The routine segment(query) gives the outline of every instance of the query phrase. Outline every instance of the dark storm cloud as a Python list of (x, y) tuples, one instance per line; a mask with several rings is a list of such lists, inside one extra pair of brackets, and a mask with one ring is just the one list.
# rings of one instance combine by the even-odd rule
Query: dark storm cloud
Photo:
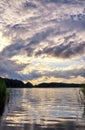
[(68, 4), (78, 4), (76, 3), (82, 4), (84, 2), (80, 0), (40, 0), (41, 2), (46, 3), (56, 3), (56, 4), (58, 3), (62, 3), (63, 5), (63, 3)]
[(23, 53), (22, 50), (24, 51), (23, 47), (24, 49), (24, 44), (23, 40), (20, 40), (20, 39), (16, 41), (16, 44), (15, 42), (12, 44), (4, 48), (2, 52), (0, 52), (0, 54), (8, 58), (10, 58), (16, 55), (22, 54)]
[[(47, 37), (48, 38), (51, 36), (55, 36), (62, 35), (63, 32), (66, 33), (72, 30), (76, 30), (76, 29), (80, 28), (81, 30), (85, 28), (85, 15), (83, 14), (71, 15), (73, 14), (69, 15), (73, 21), (63, 19), (63, 20), (61, 19), (59, 24), (57, 20), (60, 19), (59, 13), (58, 15), (55, 16), (57, 17), (51, 18), (53, 17), (52, 12), (51, 13), (49, 9), (48, 11), (46, 6), (44, 6), (44, 7), (36, 1), (21, 0), (20, 2), (12, 2), (15, 3), (14, 7), (11, 1), (9, 0), (9, 2), (7, 4), (3, 2), (1, 10), (2, 10), (4, 14), (4, 10), (6, 11), (3, 5), (6, 7), (10, 6), (10, 10), (11, 9), (8, 13), (12, 13), (10, 12), (11, 10), (14, 14), (14, 17), (19, 17), (19, 14), (16, 12), (18, 11), (22, 12), (22, 15), (20, 15), (21, 22), (17, 21), (19, 20), (20, 19), (15, 20), (18, 22), (15, 23), (15, 21), (10, 23), (10, 19), (7, 21), (11, 24), (6, 23), (6, 26), (4, 26), (4, 35), (8, 36), (7, 35), (12, 37), (16, 42), (12, 44), (16, 44), (8, 47), (2, 52), (5, 53), (6, 53), (8, 48), (8, 52), (10, 49), (10, 53), (9, 55), (17, 54), (21, 51), (26, 50), (28, 54), (28, 56), (32, 56), (32, 55), (41, 42), (47, 41)], [(63, 45), (57, 46), (57, 42), (55, 47), (55, 44), (53, 48), (48, 41), (49, 45), (43, 51), (43, 52), (40, 50), (36, 53), (36, 57), (39, 53), (44, 53), (48, 54), (49, 55), (62, 57), (67, 58), (66, 54), (67, 56), (68, 54), (68, 58), (74, 54), (75, 56), (76, 54), (76, 52), (79, 47), (79, 46), (80, 45), (76, 45), (77, 47), (71, 49), (70, 45), (71, 43), (67, 45)], [(29, 18), (30, 17), (27, 17), (25, 12), (25, 16), (24, 15), (23, 11), (25, 7), (26, 8), (33, 8), (38, 11), (41, 9), (39, 8), (42, 7), (41, 10), (43, 12), (40, 16), (39, 18), (38, 13), (42, 13), (37, 11), (37, 15), (34, 15)], [(64, 3), (62, 2), (69, 3), (73, 1), (71, 0), (40, 0), (40, 2), (46, 3), (59, 3), (57, 2)], [(21, 44), (19, 43), (17, 39), (24, 37), (24, 35), (27, 35), (26, 33), (28, 33), (30, 32), (30, 35), (32, 32), (36, 32), (30, 36), (28, 35), (28, 42), (26, 37), (23, 43), (21, 40)], [(83, 53), (82, 48), (82, 46), (85, 44), (82, 44), (80, 52), (78, 49), (78, 53)], [(40, 27), (41, 25), (42, 29), (38, 30), (38, 25)], [(4, 15), (2, 15), (2, 17), (4, 21), (5, 18), (3, 17)], [(52, 15), (50, 19), (49, 14)], [(76, 4), (77, 3), (79, 2), (75, 0)], [(45, 10), (44, 13), (42, 9), (45, 9)], [(41, 5), (38, 8), (37, 6)], [(7, 13), (6, 15), (5, 13), (5, 17), (6, 17)], [(74, 19), (76, 19), (75, 21), (74, 23)], [(51, 40), (52, 44), (54, 44), (53, 42), (52, 42)], [(47, 26), (47, 27), (44, 26), (48, 25)], [(52, 10), (54, 11), (53, 8)], [(18, 50), (19, 47), (19, 52)], [(46, 15), (45, 13), (46, 11)], [(37, 18), (37, 22), (36, 20)], [(62, 28), (61, 26), (62, 24)], [(65, 29), (64, 27), (65, 25)], [(67, 40), (69, 40), (68, 38)], [(14, 51), (13, 49), (14, 47)], [(64, 22), (61, 22), (62, 21)], [(17, 45), (18, 44), (20, 45)], [(59, 54), (60, 53), (62, 54)]]
[(16, 31), (25, 29), (26, 27), (25, 28), (23, 24), (14, 24), (13, 26), (9, 25), (8, 24), (8, 29), (15, 30)]
[[(28, 74), (28, 79), (30, 80), (34, 79), (38, 79), (38, 78), (42, 77), (42, 74), (39, 72), (35, 70), (34, 70)], [(26, 77), (27, 77), (27, 76), (26, 75)]]
[(24, 64), (18, 64), (13, 61), (12, 61), (8, 59), (6, 59), (8, 58), (0, 55), (0, 76), (12, 78), (16, 78), (19, 79), (20, 78), (21, 80), (21, 76), (18, 72), (22, 70), (26, 65), (27, 64), (22, 65)]
[[(32, 56), (33, 55), (38, 56), (42, 54), (45, 54), (50, 55), (55, 57), (68, 58), (76, 56), (80, 54), (80, 55), (85, 53), (85, 46), (84, 48), (85, 44), (84, 41), (81, 41), (83, 43), (78, 43), (79, 41), (74, 41), (74, 40), (76, 36), (75, 32), (70, 35), (62, 37), (64, 38), (64, 43), (59, 45), (58, 46), (56, 41), (56, 43), (52, 43), (54, 42), (46, 39), (49, 39), (49, 37), (55, 36), (57, 37), (62, 34), (66, 32), (64, 31), (63, 33), (62, 28), (60, 32), (60, 27), (57, 27), (54, 23), (52, 27), (43, 28), (43, 29), (39, 31), (34, 33), (35, 34), (30, 37), (24, 40), (20, 39), (20, 41), (18, 37), (19, 37), (20, 33), (22, 33), (22, 36), (20, 37), (25, 37), (23, 36), (26, 31), (28, 31), (27, 28), (28, 27), (24, 24), (14, 24), (13, 26), (9, 25), (7, 27), (8, 29), (6, 30), (9, 30), (4, 33), (8, 35), (15, 35), (14, 37), (15, 41), (13, 41), (13, 45), (8, 46), (3, 52), (3, 53), (8, 51), (5, 50), (9, 49), (7, 50), (11, 50), (12, 54), (10, 53), (11, 57), (12, 56), (21, 52), (22, 51), (18, 51), (18, 49), (19, 47), (19, 50), (26, 51), (28, 55), (28, 56)], [(73, 25), (71, 21), (69, 24), (68, 20), (66, 24), (64, 21), (66, 27), (67, 25), (69, 29), (69, 25), (71, 22), (71, 26), (70, 29), (72, 26), (72, 30), (74, 27), (75, 29), (80, 27), (81, 30), (84, 29), (84, 22), (80, 21), (76, 22), (78, 21), (73, 22)], [(42, 50), (38, 50), (35, 54), (35, 51), (39, 46), (40, 43), (43, 42), (43, 46), (45, 41), (46, 41), (50, 44), (48, 46), (41, 51)], [(63, 23), (62, 26), (64, 26)], [(23, 31), (24, 29), (24, 33)], [(19, 36), (18, 34), (19, 32)], [(67, 43), (68, 41), (69, 43)], [(56, 28), (58, 29), (55, 29)], [(70, 42), (69, 41), (70, 39)]]
[(37, 52), (36, 53), (37, 57), (39, 55), (46, 54), (54, 57), (67, 58), (72, 58), (73, 56), (73, 58), (78, 55), (85, 55), (85, 42), (83, 43), (74, 43), (73, 41), (71, 42), (67, 43), (69, 44), (63, 44), (65, 43), (51, 47), (50, 46), (43, 49), (42, 51), (40, 50)]
[(37, 79), (43, 76), (41, 73), (35, 70), (34, 70), (28, 74), (21, 74), (15, 73), (15, 76), (17, 76), (19, 80), (19, 78), (22, 80), (26, 80), (24, 81), (29, 80)]
[(18, 73), (21, 71), (28, 65), (30, 64), (28, 63), (23, 63), (25, 64), (21, 63), (17, 63), (17, 62), (10, 59), (11, 58), (14, 56), (21, 54), (22, 55), (23, 54), (22, 49), (24, 46), (23, 41), (19, 39), (16, 44), (12, 44), (4, 48), (3, 51), (0, 52), (0, 76), (12, 78), (19, 79), (23, 79), (24, 75)]
[(72, 1), (70, 0), (41, 0), (41, 1), (54, 3), (70, 3)]
[(52, 43), (52, 41), (44, 48), (41, 49), (43, 50), (39, 50), (35, 52), (36, 49), (39, 48), (40, 43), (43, 41), (43, 42), (47, 40), (48, 37), (52, 36), (55, 32), (53, 28), (52, 29), (50, 28), (51, 29), (46, 29), (46, 30), (39, 33), (36, 33), (34, 36), (29, 39), (24, 40), (20, 39), (15, 39), (17, 40), (11, 41), (14, 43), (8, 46), (1, 52), (3, 56), (4, 55), (7, 55), (5, 56), (11, 57), (16, 55), (21, 54), (24, 52), (26, 52), (29, 57), (34, 56), (32, 55), (39, 56), (44, 54), (48, 54), (46, 55), (50, 56), (64, 58), (70, 58), (74, 57), (73, 58), (78, 55), (84, 55), (85, 53), (85, 42), (83, 41), (77, 41), (75, 40), (76, 34), (74, 33), (70, 35), (64, 37), (64, 42), (61, 44), (57, 45), (57, 43)]
[(69, 79), (67, 78), (82, 76), (80, 77), (85, 77), (85, 68), (83, 66), (82, 68), (78, 68), (77, 70), (76, 68), (74, 69), (68, 70), (64, 71), (66, 70), (62, 71), (55, 71), (51, 73), (50, 74), (50, 75), (54, 75), (54, 77), (58, 78), (56, 77), (60, 78), (64, 78)]
[(46, 40), (49, 35), (50, 35), (54, 32), (54, 28), (48, 28), (44, 30), (44, 31), (36, 33), (31, 39), (28, 45), (34, 45), (35, 47), (35, 44), (38, 44), (43, 41)]
[(17, 40), (23, 38), (24, 38), (24, 36), (28, 30), (29, 30), (27, 25), (23, 24), (18, 23), (20, 24), (15, 24), (11, 25), (11, 24), (6, 25), (3, 29), (3, 35), (9, 38), (12, 38), (12, 40)]
[(27, 41), (28, 43), (29, 44), (25, 45), (25, 49), (29, 57), (30, 56), (35, 55), (35, 51), (39, 46), (40, 43), (46, 41), (46, 39), (52, 35), (52, 33), (56, 33), (55, 32), (54, 28), (45, 28), (47, 29), (43, 29), (45, 30), (34, 34), (33, 37), (32, 37), (28, 39), (26, 39), (26, 43)]
[(28, 9), (31, 8), (37, 8), (36, 4), (33, 3), (28, 1), (24, 1), (26, 2), (23, 2), (23, 7)]
[[(22, 60), (22, 64), (17, 64), (17, 60), (16, 62), (12, 60), (13, 56), (17, 56), (19, 55), (24, 56), (24, 54), (28, 54), (26, 58), (30, 57), (35, 56), (35, 60), (37, 56), (39, 56), (45, 54), (49, 57), (49, 56), (59, 58), (69, 59), (73, 58), (78, 55), (79, 56), (85, 55), (85, 39), (82, 37), (84, 36), (83, 32), (85, 32), (85, 1), (77, 0), (18, 0), (0, 0), (0, 31), (3, 35), (3, 37), (7, 37), (5, 38), (10, 39), (10, 45), (6, 46), (6, 48), (4, 44), (4, 48), (0, 53), (0, 75), (4, 75), (4, 78), (7, 73), (8, 77), (14, 77), (19, 78), (25, 80), (30, 79), (30, 80), (44, 76), (52, 76), (61, 78), (68, 78), (71, 76), (76, 76), (81, 75), (79, 76), (85, 77), (85, 70), (84, 68), (72, 70), (73, 71), (60, 71), (46, 72), (42, 74), (35, 69), (27, 75), (19, 73), (28, 66), (28, 64), (25, 64)], [(55, 38), (60, 39), (60, 44), (59, 41), (53, 39)], [(81, 60), (85, 61), (85, 57)], [(29, 69), (31, 66), (30, 64)], [(42, 42), (42, 47), (41, 45)]]
[(85, 69), (83, 66), (82, 68), (69, 70), (65, 70), (61, 71), (63, 70), (57, 71), (59, 70), (49, 71), (45, 71), (42, 73), (36, 70), (31, 70), (33, 71), (28, 74), (24, 75), (21, 76), (25, 79), (23, 80), (31, 80), (41, 78), (45, 76), (45, 77), (49, 77), (49, 78), (53, 77), (58, 78), (70, 79), (72, 77), (76, 78), (76, 77), (80, 76), (84, 78), (85, 78)]
[(27, 54), (29, 57), (33, 56), (33, 53), (35, 49), (31, 47), (26, 47), (25, 50)]
[(27, 77), (29, 80), (36, 79), (46, 76), (44, 77), (50, 77), (48, 78), (52, 77), (59, 78), (70, 79), (72, 77), (76, 78), (76, 77), (80, 76), (84, 78), (85, 78), (85, 68), (83, 67), (79, 68), (78, 69), (76, 68), (68, 70), (57, 70), (49, 71), (45, 71), (42, 73), (38, 71), (34, 70), (31, 71), (28, 75), (24, 75), (25, 81)]

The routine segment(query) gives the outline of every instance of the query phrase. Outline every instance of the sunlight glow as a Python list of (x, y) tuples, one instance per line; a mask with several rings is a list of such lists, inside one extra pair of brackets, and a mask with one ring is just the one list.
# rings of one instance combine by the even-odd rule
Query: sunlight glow
[(34, 84), (37, 84), (43, 82), (64, 82), (83, 83), (85, 80), (85, 1), (75, 0), (74, 1), (70, 0), (40, 0), (19, 0), (21, 1), (13, 0), (9, 0), (6, 2), (4, 2), (8, 0), (2, 0), (0, 2), (0, 77), (18, 79), (24, 81), (22, 82), (30, 81)]
[(9, 40), (3, 36), (3, 35), (0, 31), (0, 52), (3, 51), (4, 48), (11, 44), (10, 41), (11, 40)]
[(82, 76), (75, 77), (71, 77), (68, 79), (63, 78), (49, 77), (48, 77), (45, 76), (41, 77), (37, 79), (31, 80), (31, 81), (34, 85), (37, 84), (44, 82), (45, 83), (55, 82), (60, 83), (60, 82), (67, 83), (83, 83), (83, 82), (85, 79), (85, 78), (81, 77)]
[(24, 53), (24, 55), (16, 55), (11, 58), (11, 60), (16, 62), (18, 64), (22, 64), (23, 63), (24, 64), (29, 63), (30, 59), (31, 58), (27, 57)]

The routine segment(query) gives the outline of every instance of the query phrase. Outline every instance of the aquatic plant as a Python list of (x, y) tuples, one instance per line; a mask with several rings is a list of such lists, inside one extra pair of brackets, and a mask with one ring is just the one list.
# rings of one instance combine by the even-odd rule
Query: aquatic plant
[(85, 107), (85, 84), (82, 84), (80, 87), (80, 91), (79, 92), (81, 100), (81, 102)]
[(0, 107), (4, 105), (6, 102), (7, 101), (9, 100), (9, 92), (8, 92), (6, 87), (5, 80), (2, 78), (0, 78)]
[(6, 83), (5, 85), (5, 80), (2, 78), (0, 78), (0, 115), (1, 117), (4, 111), (5, 105), (9, 98), (9, 92), (7, 92)]
[(0, 102), (2, 102), (6, 95), (6, 85), (4, 79), (0, 78)]
[(83, 112), (82, 116), (85, 120), (85, 84), (82, 84), (80, 87), (79, 93), (81, 102), (81, 104), (83, 107)]

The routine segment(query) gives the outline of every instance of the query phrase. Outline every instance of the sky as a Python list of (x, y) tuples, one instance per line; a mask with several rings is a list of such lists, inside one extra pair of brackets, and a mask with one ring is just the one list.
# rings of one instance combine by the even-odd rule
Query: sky
[(0, 0), (0, 76), (2, 77), (16, 79), (26, 82), (30, 81), (34, 84), (37, 84), (43, 82), (54, 82), (77, 83), (81, 83), (85, 82), (85, 0)]

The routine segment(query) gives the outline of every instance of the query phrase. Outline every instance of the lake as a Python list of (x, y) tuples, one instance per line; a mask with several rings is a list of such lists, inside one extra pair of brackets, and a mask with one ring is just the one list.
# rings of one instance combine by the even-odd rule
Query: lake
[(10, 98), (9, 103), (10, 104), (6, 105), (5, 110), (1, 119), (0, 120), (0, 130), (76, 130), (84, 130), (85, 126), (84, 123), (83, 112), (84, 108), (82, 107), (80, 102), (79, 99), (79, 88), (34, 88), (30, 89), (24, 88), (16, 88), (18, 89), (12, 88), (14, 89), (9, 89), (10, 93)]

